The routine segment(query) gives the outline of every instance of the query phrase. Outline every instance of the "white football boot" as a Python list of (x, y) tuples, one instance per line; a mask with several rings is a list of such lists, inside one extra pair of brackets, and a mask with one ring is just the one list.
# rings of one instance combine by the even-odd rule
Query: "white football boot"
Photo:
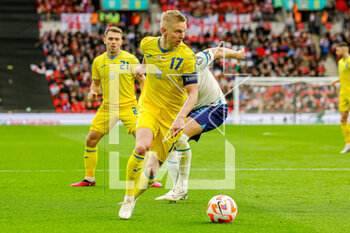
[(136, 201), (134, 197), (132, 196), (130, 197), (125, 197), (124, 201), (121, 203), (122, 205), (119, 212), (119, 217), (122, 219), (130, 219), (133, 213)]
[(172, 188), (169, 192), (162, 196), (160, 196), (154, 199), (157, 200), (167, 200), (164, 198), (170, 197), (174, 194), (174, 190)]
[(187, 190), (181, 189), (176, 189), (172, 192), (174, 193), (170, 196), (167, 196), (163, 199), (171, 202), (176, 202), (180, 200), (186, 200), (187, 198)]
[(345, 146), (342, 151), (339, 152), (342, 154), (350, 152), (350, 143), (346, 143), (348, 144), (345, 144)]

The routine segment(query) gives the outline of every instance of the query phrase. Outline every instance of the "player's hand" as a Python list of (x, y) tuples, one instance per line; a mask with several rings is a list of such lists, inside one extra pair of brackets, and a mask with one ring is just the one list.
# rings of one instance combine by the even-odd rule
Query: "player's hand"
[(245, 50), (246, 49), (242, 48), (241, 49), (237, 51), (237, 58), (236, 58), (238, 61), (239, 62), (247, 57), (246, 56)]
[(332, 87), (336, 87), (336, 83), (339, 81), (335, 80), (337, 81), (333, 81), (331, 85)]
[(141, 77), (145, 74), (146, 70), (146, 68), (144, 64), (141, 65), (135, 69), (135, 74), (137, 77)]
[(172, 138), (177, 136), (177, 135), (184, 127), (184, 119), (180, 117), (178, 118), (177, 118), (173, 126), (172, 131), (171, 138), (172, 136)]
[(87, 99), (91, 101), (94, 100), (98, 95), (98, 93), (94, 92), (95, 91), (90, 91), (88, 94), (87, 98), (89, 98)]

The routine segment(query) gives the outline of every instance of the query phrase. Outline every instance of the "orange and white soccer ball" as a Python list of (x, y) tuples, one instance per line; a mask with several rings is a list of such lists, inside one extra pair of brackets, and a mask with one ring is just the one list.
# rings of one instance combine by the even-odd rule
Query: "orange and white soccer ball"
[(237, 214), (237, 206), (235, 202), (231, 197), (224, 195), (217, 195), (210, 200), (207, 206), (207, 214), (211, 221), (215, 223), (228, 222), (232, 222), (235, 218)]

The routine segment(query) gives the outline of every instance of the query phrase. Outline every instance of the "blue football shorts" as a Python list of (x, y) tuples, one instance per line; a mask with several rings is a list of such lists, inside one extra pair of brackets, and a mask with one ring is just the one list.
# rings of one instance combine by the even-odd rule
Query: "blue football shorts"
[(187, 116), (193, 118), (196, 122), (202, 126), (203, 130), (201, 133), (190, 138), (190, 140), (193, 140), (198, 141), (200, 138), (201, 134), (212, 130), (217, 128), (223, 124), (228, 115), (228, 105), (226, 104), (218, 104), (220, 105), (212, 106), (205, 106), (195, 110), (192, 110)]

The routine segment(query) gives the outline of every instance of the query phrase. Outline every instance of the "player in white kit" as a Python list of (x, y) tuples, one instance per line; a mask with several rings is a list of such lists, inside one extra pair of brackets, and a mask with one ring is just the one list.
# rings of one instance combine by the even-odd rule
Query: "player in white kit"
[(192, 111), (188, 114), (182, 136), (176, 144), (176, 150), (173, 150), (167, 159), (168, 171), (174, 184), (172, 189), (166, 194), (155, 199), (160, 200), (176, 201), (187, 198), (188, 181), (191, 159), (191, 149), (188, 141), (192, 139), (198, 141), (202, 133), (210, 131), (217, 128), (224, 123), (228, 113), (228, 106), (226, 102), (225, 97), (220, 87), (215, 78), (209, 69), (209, 65), (217, 58), (233, 58), (239, 61), (245, 59), (245, 50), (241, 49), (237, 51), (226, 48), (211, 48), (196, 54), (197, 60), (196, 67), (196, 71), (198, 75), (198, 100)]

